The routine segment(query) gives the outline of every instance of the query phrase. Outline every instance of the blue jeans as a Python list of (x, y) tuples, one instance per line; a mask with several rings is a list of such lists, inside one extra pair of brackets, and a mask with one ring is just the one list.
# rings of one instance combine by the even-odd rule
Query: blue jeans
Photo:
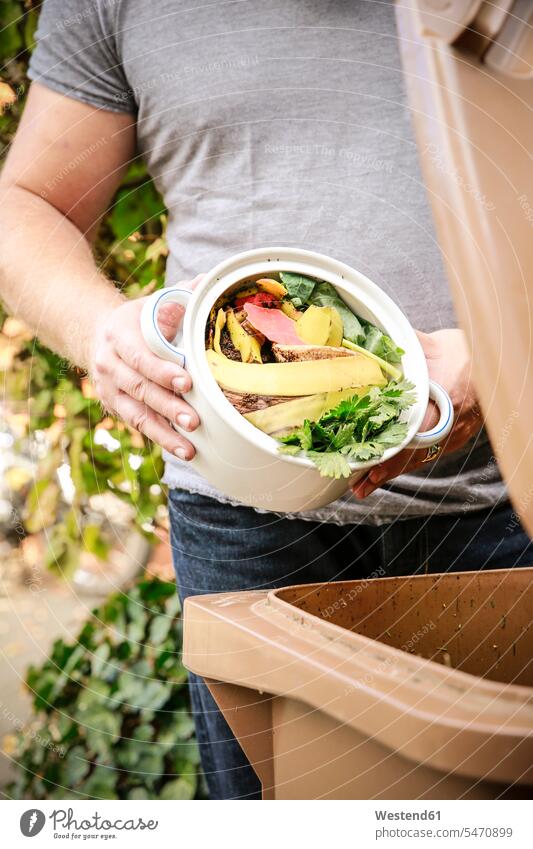
[[(169, 498), (172, 552), (181, 601), (188, 596), (227, 591), (273, 588), (293, 584), (365, 578), (381, 568), (380, 575), (395, 576), (427, 571), (438, 572), (526, 566), (533, 564), (533, 544), (518, 523), (509, 504), (498, 508), (454, 516), (438, 516), (402, 521), (383, 526), (322, 524), (281, 518), (274, 514), (261, 514), (248, 507), (234, 507), (207, 497), (172, 489)], [(190, 694), (203, 767), (211, 799), (261, 798), (259, 781), (201, 678), (190, 674)]]

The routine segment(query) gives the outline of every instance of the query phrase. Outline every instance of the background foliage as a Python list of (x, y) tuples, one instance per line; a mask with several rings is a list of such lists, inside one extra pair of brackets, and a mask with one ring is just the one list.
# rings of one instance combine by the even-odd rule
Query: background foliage
[[(48, 448), (38, 460), (36, 474), (10, 474), (11, 498), (16, 507), (10, 525), (29, 534), (46, 530), (48, 565), (67, 577), (74, 572), (83, 549), (105, 559), (112, 537), (104, 522), (95, 522), (89, 503), (90, 496), (111, 491), (117, 498), (134, 505), (133, 523), (147, 535), (165, 518), (160, 480), (162, 465), (160, 451), (135, 432), (104, 414), (84, 374), (34, 340), (23, 324), (9, 317), (0, 309), (0, 373), (4, 405), (17, 411), (17, 424), (25, 426), (27, 435), (38, 435)], [(96, 245), (97, 260), (106, 274), (130, 297), (147, 294), (162, 285), (166, 254), (164, 206), (140, 160), (131, 166), (101, 226)], [(26, 70), (33, 45), (40, 5), (30, 0), (0, 0), (0, 149), (0, 163), (6, 155), (22, 111), (28, 86)], [(70, 504), (64, 497), (55, 472), (64, 462), (69, 465), (75, 492)], [(102, 428), (109, 432), (115, 450), (110, 450), (95, 436)]]
[(35, 719), (31, 727), (9, 741), (11, 753), (18, 765), (18, 779), (8, 789), (10, 796), (17, 799), (187, 799), (203, 797), (203, 784), (198, 772), (199, 752), (193, 735), (194, 727), (188, 708), (186, 673), (176, 648), (180, 641), (179, 603), (174, 584), (155, 579), (141, 582), (127, 593), (116, 593), (88, 619), (75, 642), (56, 641), (51, 656), (40, 668), (29, 668), (27, 683), (33, 694)]

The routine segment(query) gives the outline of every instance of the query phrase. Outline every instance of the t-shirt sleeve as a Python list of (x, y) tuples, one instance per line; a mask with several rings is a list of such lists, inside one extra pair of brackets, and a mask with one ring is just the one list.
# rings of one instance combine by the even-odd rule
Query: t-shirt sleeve
[(116, 49), (115, 10), (118, 3), (95, 0), (45, 0), (40, 16), (36, 37), (37, 43), (30, 61), (28, 74), (31, 79), (55, 91), (97, 107), (118, 112), (136, 112), (136, 105), (133, 92), (129, 86)]

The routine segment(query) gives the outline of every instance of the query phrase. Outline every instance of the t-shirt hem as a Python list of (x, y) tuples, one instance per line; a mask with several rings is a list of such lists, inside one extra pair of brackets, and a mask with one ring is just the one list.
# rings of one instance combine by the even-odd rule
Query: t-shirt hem
[[(300, 513), (282, 513), (257, 507), (253, 508), (257, 513), (264, 514), (270, 513), (283, 518), (325, 524), (332, 524), (339, 527), (364, 525), (384, 526), (416, 519), (424, 519), (433, 516), (458, 516), (471, 514), (484, 510), (497, 509), (510, 502), (505, 490), (493, 499), (481, 499), (476, 503), (467, 502), (446, 505), (443, 510), (443, 504), (423, 510), (419, 504), (417, 511), (404, 510), (397, 513), (376, 515), (375, 511), (371, 511), (365, 516), (349, 515), (351, 509), (340, 502), (335, 502), (328, 506), (312, 511)], [(176, 475), (172, 465), (167, 464), (162, 481), (170, 490), (175, 489), (210, 498), (220, 503), (235, 507), (247, 507), (242, 503), (213, 488), (200, 477), (196, 477)], [(336, 514), (334, 505), (338, 503), (338, 511), (341, 515)]]

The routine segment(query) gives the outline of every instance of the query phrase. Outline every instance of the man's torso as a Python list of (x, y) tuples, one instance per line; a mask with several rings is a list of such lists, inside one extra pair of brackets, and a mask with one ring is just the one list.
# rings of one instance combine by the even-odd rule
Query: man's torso
[[(240, 0), (200, 4), (162, 0), (148, 4), (136, 0), (99, 5), (100, 24), (110, 42), (106, 47), (120, 67), (123, 87), (106, 92), (109, 108), (136, 108), (139, 147), (169, 209), (167, 283), (194, 276), (235, 252), (266, 245), (293, 245), (329, 254), (361, 270), (394, 298), (415, 327), (428, 332), (456, 324), (423, 185), (405, 95), (393, 3), (364, 0)], [(441, 459), (418, 475), (404, 476), (361, 503), (348, 499), (312, 516), (333, 521), (383, 521), (437, 511), (446, 512), (489, 506), (504, 495), (495, 466), (490, 466), (479, 486), (479, 470), (490, 460), (490, 449), (483, 436), (478, 447)], [(216, 493), (188, 467), (167, 457), (166, 481), (207, 495)]]

